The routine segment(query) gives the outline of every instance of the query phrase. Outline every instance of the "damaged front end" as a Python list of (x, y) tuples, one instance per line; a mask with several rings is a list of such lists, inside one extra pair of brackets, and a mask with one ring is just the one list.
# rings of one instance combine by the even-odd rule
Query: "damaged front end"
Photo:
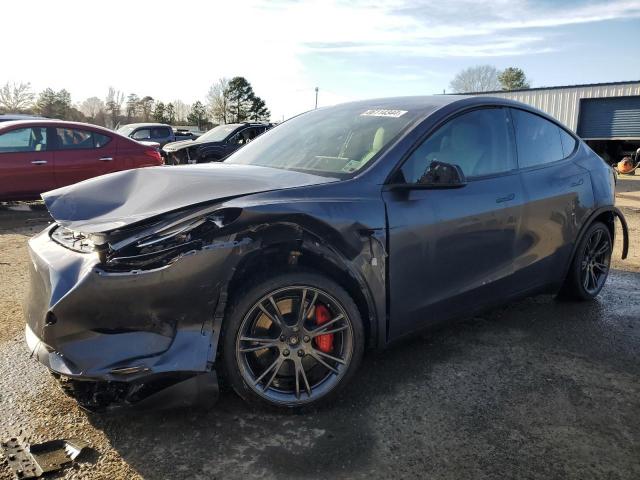
[(158, 220), (103, 233), (83, 234), (55, 224), (29, 241), (31, 284), (25, 306), (27, 343), (33, 355), (63, 381), (65, 391), (71, 394), (85, 407), (94, 410), (120, 405), (162, 406), (211, 405), (216, 401), (218, 390), (214, 363), (219, 329), (214, 326), (216, 319), (221, 323), (225, 286), (234, 267), (234, 262), (250, 239), (236, 240), (236, 235), (225, 233), (225, 227), (237, 218), (241, 209), (216, 210), (210, 207), (190, 212), (182, 211), (167, 215)]

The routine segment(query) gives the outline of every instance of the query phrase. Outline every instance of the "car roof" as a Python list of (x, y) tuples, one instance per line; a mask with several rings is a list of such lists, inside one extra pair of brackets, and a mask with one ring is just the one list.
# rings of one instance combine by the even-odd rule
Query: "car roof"
[(405, 110), (414, 111), (418, 111), (426, 115), (444, 106), (469, 98), (468, 96), (441, 94), (443, 95), (415, 96), (406, 96), (379, 98), (353, 101), (341, 105), (347, 105), (356, 106), (361, 105), (363, 108), (374, 109)]
[(20, 120), (42, 119), (46, 119), (46, 117), (39, 116), (27, 114), (0, 114), (0, 122)]
[(128, 127), (136, 127), (134, 128), (143, 127), (165, 127), (172, 128), (171, 125), (162, 123), (152, 123), (148, 122), (146, 123), (133, 123), (121, 125), (119, 128)]
[(113, 130), (97, 125), (87, 123), (57, 120), (50, 120), (46, 119), (42, 120), (34, 119), (29, 120), (23, 120), (0, 122), (0, 133), (10, 129), (14, 126), (33, 127), (33, 126), (54, 127), (67, 128), (90, 129), (100, 132), (103, 132), (107, 135), (111, 136), (116, 135), (122, 139), (132, 140)]

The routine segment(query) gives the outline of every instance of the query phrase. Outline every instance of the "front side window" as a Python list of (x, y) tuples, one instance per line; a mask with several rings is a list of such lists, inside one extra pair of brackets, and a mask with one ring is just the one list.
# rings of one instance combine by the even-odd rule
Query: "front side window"
[(517, 109), (512, 109), (512, 115), (514, 122), (519, 167), (524, 168), (540, 165), (557, 161), (566, 157), (570, 152), (566, 156), (564, 153), (560, 135), (561, 129), (553, 123), (535, 114)]
[(151, 138), (150, 135), (150, 130), (148, 129), (140, 129), (135, 132), (132, 136), (133, 139), (139, 140), (143, 140)]
[(339, 178), (347, 178), (372, 163), (378, 153), (383, 149), (406, 127), (425, 112), (418, 110), (382, 107), (375, 105), (365, 106), (361, 103), (343, 105), (310, 111), (287, 121), (257, 137), (246, 146), (233, 153), (225, 162), (237, 164), (248, 164), (275, 168), (308, 172)]
[(246, 139), (244, 134), (245, 130), (242, 130), (244, 131), (239, 132), (231, 137), (228, 141), (228, 144), (233, 145), (243, 145), (246, 143)]
[(514, 149), (507, 112), (502, 108), (488, 108), (473, 111), (459, 115), (443, 125), (428, 137), (410, 156), (401, 168), (403, 178), (399, 180), (409, 183), (425, 183), (430, 176), (432, 165), (442, 164), (457, 165), (468, 179), (503, 173), (515, 169), (515, 160)]
[(0, 153), (38, 152), (46, 150), (47, 140), (47, 132), (46, 128), (35, 127), (31, 128), (23, 128), (9, 131), (0, 135)]
[(58, 138), (59, 147), (66, 150), (75, 149), (90, 149), (94, 148), (92, 132), (82, 130), (61, 128), (56, 128), (56, 134)]

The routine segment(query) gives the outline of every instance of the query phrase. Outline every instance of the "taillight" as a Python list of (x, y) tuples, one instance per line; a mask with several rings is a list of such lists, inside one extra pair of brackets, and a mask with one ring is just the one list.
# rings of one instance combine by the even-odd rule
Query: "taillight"
[(164, 160), (158, 150), (154, 149), (148, 149), (144, 151), (145, 155), (152, 158), (156, 163), (160, 164), (164, 164)]

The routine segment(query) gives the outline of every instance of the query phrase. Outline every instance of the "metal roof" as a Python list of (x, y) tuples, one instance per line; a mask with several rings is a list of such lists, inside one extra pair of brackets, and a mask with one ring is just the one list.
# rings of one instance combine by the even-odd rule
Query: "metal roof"
[(470, 92), (458, 94), (459, 93), (453, 93), (450, 95), (476, 95), (483, 94), (481, 95), (500, 93), (509, 93), (524, 92), (544, 90), (571, 89), (580, 88), (597, 87), (616, 86), (636, 83), (640, 85), (640, 80), (631, 80), (629, 81), (610, 82), (600, 83), (581, 84), (558, 86), (546, 86), (531, 88), (508, 90), (499, 90), (476, 92)]

